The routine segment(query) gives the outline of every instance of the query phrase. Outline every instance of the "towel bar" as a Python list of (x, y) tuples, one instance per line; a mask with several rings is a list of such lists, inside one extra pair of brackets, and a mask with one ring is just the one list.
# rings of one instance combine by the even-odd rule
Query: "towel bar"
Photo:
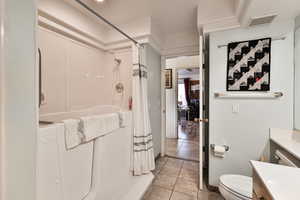
[(272, 99), (279, 98), (283, 96), (283, 93), (281, 92), (275, 92), (273, 93), (240, 93), (214, 93), (215, 98), (227, 98), (232, 99), (236, 98), (245, 99)]

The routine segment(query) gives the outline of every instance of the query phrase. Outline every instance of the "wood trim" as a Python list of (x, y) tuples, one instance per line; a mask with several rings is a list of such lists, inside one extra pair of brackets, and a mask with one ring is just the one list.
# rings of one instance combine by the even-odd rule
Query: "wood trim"
[(208, 185), (206, 185), (208, 190), (214, 192), (219, 192), (219, 191), (218, 187), (207, 184)]

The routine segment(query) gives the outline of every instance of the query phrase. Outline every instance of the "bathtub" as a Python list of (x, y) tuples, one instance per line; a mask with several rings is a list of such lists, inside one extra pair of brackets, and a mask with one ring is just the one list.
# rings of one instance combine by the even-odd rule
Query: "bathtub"
[[(84, 116), (117, 112), (121, 109), (111, 106), (97, 107), (70, 113), (64, 113), (41, 116), (41, 120), (54, 122), (54, 124), (41, 126), (39, 130), (38, 139), (37, 172), (37, 199), (40, 200), (140, 200), (152, 182), (154, 176), (151, 174), (140, 176), (132, 176), (132, 126), (130, 125), (124, 128), (121, 128), (109, 134), (99, 138), (89, 143), (83, 144), (72, 150), (66, 150), (64, 138), (64, 125), (60, 122), (65, 119), (76, 118)], [(126, 116), (131, 121), (131, 112), (127, 111)]]

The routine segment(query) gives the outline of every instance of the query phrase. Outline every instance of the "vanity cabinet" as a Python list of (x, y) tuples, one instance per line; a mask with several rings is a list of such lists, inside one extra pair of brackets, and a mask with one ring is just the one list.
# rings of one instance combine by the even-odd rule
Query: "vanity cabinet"
[(253, 200), (273, 200), (271, 196), (267, 190), (263, 183), (255, 171), (254, 169), (253, 171)]

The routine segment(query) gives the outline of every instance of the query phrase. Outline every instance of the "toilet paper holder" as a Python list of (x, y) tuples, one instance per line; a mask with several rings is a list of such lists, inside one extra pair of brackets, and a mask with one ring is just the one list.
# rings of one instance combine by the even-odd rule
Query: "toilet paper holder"
[[(226, 152), (228, 152), (230, 148), (230, 147), (226, 145), (221, 145), (224, 146)], [(212, 150), (214, 151), (215, 150), (215, 146), (217, 145), (214, 144), (212, 144), (210, 145)]]

